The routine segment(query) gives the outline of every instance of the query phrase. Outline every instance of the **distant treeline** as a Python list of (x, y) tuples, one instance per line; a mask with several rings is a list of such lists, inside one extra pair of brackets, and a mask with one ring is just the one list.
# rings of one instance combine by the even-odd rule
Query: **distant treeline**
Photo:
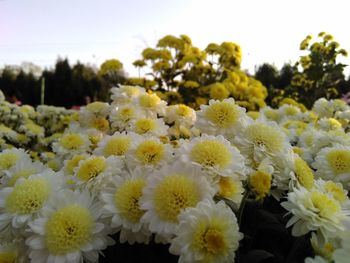
[(109, 89), (113, 86), (125, 82), (125, 74), (121, 66), (113, 72), (102, 72), (102, 66), (98, 69), (91, 66), (78, 63), (72, 66), (69, 63), (68, 59), (58, 59), (53, 69), (46, 69), (39, 73), (27, 68), (8, 66), (4, 67), (1, 71), (0, 78), (0, 88), (3, 92), (7, 100), (16, 103), (28, 104), (35, 106), (40, 104), (42, 85), (44, 81), (44, 103), (48, 105), (61, 106), (68, 108), (78, 105), (83, 105), (90, 101), (99, 100), (107, 100)]

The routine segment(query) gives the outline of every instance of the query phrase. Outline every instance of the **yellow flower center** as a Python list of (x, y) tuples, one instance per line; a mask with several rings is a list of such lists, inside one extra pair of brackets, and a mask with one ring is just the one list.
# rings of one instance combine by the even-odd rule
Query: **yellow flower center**
[(127, 86), (123, 87), (123, 92), (124, 92), (128, 95), (126, 96), (132, 97), (136, 96), (140, 94), (140, 90), (138, 88), (131, 86)]
[(235, 195), (240, 192), (239, 182), (235, 181), (233, 178), (229, 177), (225, 177), (221, 176), (219, 180), (219, 195), (220, 195), (226, 198), (229, 198)]
[(313, 187), (314, 183), (314, 177), (313, 172), (306, 162), (302, 159), (298, 157), (295, 160), (294, 166), (295, 170), (295, 174), (297, 178), (299, 183), (307, 189), (309, 190)]
[(4, 153), (0, 154), (0, 169), (2, 170), (6, 170), (10, 168), (14, 165), (15, 165), (18, 159), (18, 156), (16, 154), (12, 153)]
[(85, 160), (87, 157), (83, 155), (75, 155), (72, 159), (67, 161), (65, 168), (65, 172), (72, 175), (74, 172), (74, 168), (78, 166), (78, 165), (81, 160)]
[(189, 107), (183, 104), (179, 104), (176, 109), (177, 116), (178, 115), (184, 117), (186, 117), (191, 116), (192, 112), (192, 109)]
[(160, 219), (166, 221), (173, 223), (177, 223), (178, 221), (177, 217), (184, 208), (190, 207), (194, 207), (200, 201), (201, 195), (197, 186), (195, 182), (184, 175), (172, 175), (170, 176), (166, 176), (160, 184), (156, 188), (154, 192), (154, 203), (156, 212)]
[(350, 151), (345, 149), (337, 149), (330, 151), (326, 156), (326, 158), (334, 174), (336, 175), (344, 173), (349, 173), (350, 171)]
[(337, 184), (332, 181), (327, 181), (325, 184), (325, 190), (330, 193), (331, 193), (334, 198), (339, 202), (342, 203), (348, 199), (346, 191), (342, 188), (342, 186)]
[(204, 140), (199, 142), (193, 146), (190, 155), (192, 160), (206, 167), (216, 167), (225, 168), (230, 164), (232, 159), (232, 155), (228, 148), (222, 143), (218, 141), (214, 140)]
[(157, 107), (161, 100), (156, 94), (143, 94), (145, 95), (141, 95), (139, 99), (140, 105), (145, 108), (151, 108), (149, 109), (155, 108)]
[(135, 117), (135, 113), (134, 109), (127, 107), (123, 108), (119, 111), (119, 116), (123, 122), (127, 122), (131, 119)]
[(271, 186), (271, 182), (272, 178), (271, 174), (266, 173), (258, 170), (250, 176), (250, 180), (249, 181), (253, 191), (256, 193), (258, 199), (262, 199), (263, 198), (269, 193)]
[(205, 253), (213, 255), (220, 254), (227, 252), (228, 247), (228, 243), (223, 232), (223, 228), (224, 224), (217, 219), (209, 226), (204, 223), (199, 223), (195, 232), (194, 237), (191, 244), (194, 249)]
[(77, 173), (77, 177), (81, 179), (83, 181), (88, 181), (96, 177), (102, 172), (104, 171), (107, 165), (106, 164), (106, 160), (102, 157), (94, 157), (90, 159), (83, 162), (79, 168), (78, 172)]
[(136, 156), (139, 161), (146, 165), (155, 165), (159, 163), (163, 158), (165, 153), (164, 145), (161, 143), (156, 142), (156, 141), (149, 140), (143, 142), (137, 147), (136, 152)]
[(131, 139), (127, 136), (119, 136), (121, 137), (116, 137), (109, 140), (106, 144), (103, 151), (104, 152), (104, 156), (107, 157), (113, 155), (120, 156), (125, 154), (129, 149), (131, 143)]
[(273, 127), (270, 126), (266, 124), (260, 123), (250, 125), (246, 130), (246, 133), (247, 137), (251, 139), (254, 145), (261, 148), (266, 149), (267, 152), (271, 153), (275, 153), (283, 150), (283, 144), (284, 138), (282, 134)]
[(27, 178), (31, 175), (35, 173), (35, 170), (33, 169), (29, 169), (27, 170), (23, 170), (16, 172), (18, 173), (13, 174), (8, 183), (8, 186), (14, 186), (18, 179), (21, 178)]
[(206, 111), (205, 113), (205, 117), (214, 124), (220, 128), (228, 128), (234, 125), (235, 125), (238, 120), (240, 115), (238, 110), (232, 103), (224, 102), (219, 102), (221, 103), (216, 103), (209, 106)]
[(311, 193), (311, 200), (314, 207), (318, 210), (317, 213), (318, 213), (320, 217), (327, 218), (332, 218), (334, 214), (335, 214), (340, 211), (340, 207), (338, 202), (335, 199), (331, 198), (325, 194), (318, 191), (314, 191), (312, 192)]
[(102, 117), (98, 118), (94, 118), (92, 123), (92, 127), (95, 128), (100, 131), (108, 131), (109, 127), (109, 123), (107, 119)]
[(84, 141), (79, 134), (66, 134), (61, 138), (60, 142), (59, 142), (62, 147), (68, 150), (76, 150), (80, 148), (80, 147), (84, 145)]
[(92, 233), (93, 229), (93, 219), (88, 209), (85, 208), (78, 205), (73, 204), (60, 209), (52, 214), (46, 224), (45, 229), (46, 234), (45, 238), (46, 244), (50, 254), (57, 255), (62, 255), (67, 253), (76, 251), (80, 251), (81, 247), (91, 240)]
[(153, 119), (147, 118), (143, 118), (145, 119), (140, 119), (135, 122), (135, 132), (139, 134), (144, 134), (150, 131), (152, 131), (156, 129), (157, 125), (155, 120)]
[(279, 113), (278, 111), (273, 109), (268, 109), (270, 110), (267, 110), (264, 112), (266, 117), (271, 120), (277, 121), (279, 118)]
[(35, 179), (31, 180), (27, 180), (25, 183), (15, 185), (12, 192), (9, 195), (6, 200), (6, 210), (11, 213), (30, 214), (36, 212), (41, 209), (43, 205), (49, 197), (50, 190), (50, 186), (46, 180), (42, 179)]
[(141, 210), (139, 206), (139, 200), (142, 195), (142, 191), (145, 185), (145, 179), (134, 179), (132, 180), (127, 180), (119, 187), (114, 196), (115, 207), (116, 206), (120, 212), (121, 216), (134, 223), (138, 223), (140, 219), (143, 215), (145, 211)]

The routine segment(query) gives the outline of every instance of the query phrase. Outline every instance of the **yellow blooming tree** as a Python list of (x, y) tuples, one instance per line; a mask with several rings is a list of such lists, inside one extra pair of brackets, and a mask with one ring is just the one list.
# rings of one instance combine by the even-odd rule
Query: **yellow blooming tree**
[(323, 97), (330, 99), (336, 98), (342, 96), (339, 93), (340, 85), (345, 82), (343, 71), (346, 65), (338, 62), (339, 57), (343, 57), (347, 56), (347, 51), (341, 48), (338, 42), (334, 41), (332, 35), (322, 32), (317, 35), (321, 39), (312, 43), (312, 37), (308, 36), (300, 43), (300, 51), (306, 51), (306, 55), (300, 57), (299, 61), (294, 65), (294, 72), (290, 87), (286, 91), (286, 95), (287, 95), (301, 102), (307, 107), (311, 107), (316, 99)]
[[(147, 89), (156, 91), (161, 98), (166, 100), (171, 104), (180, 103), (184, 103), (194, 108), (198, 108), (202, 104), (206, 104), (209, 99), (216, 99), (221, 100), (230, 97), (234, 97), (239, 104), (249, 109), (256, 109), (265, 105), (264, 100), (267, 95), (267, 90), (260, 82), (249, 76), (244, 72), (240, 68), (242, 58), (241, 49), (237, 44), (230, 42), (224, 42), (220, 44), (210, 43), (204, 51), (193, 45), (191, 39), (185, 35), (178, 37), (167, 35), (159, 40), (155, 48), (147, 48), (143, 50), (141, 59), (135, 61), (133, 65), (139, 69), (139, 78), (128, 78), (129, 84), (144, 86)], [(145, 77), (141, 78), (141, 69), (148, 70)]]

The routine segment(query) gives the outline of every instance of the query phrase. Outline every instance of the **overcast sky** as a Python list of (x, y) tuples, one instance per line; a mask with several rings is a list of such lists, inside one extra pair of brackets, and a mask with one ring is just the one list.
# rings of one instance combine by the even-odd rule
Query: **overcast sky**
[[(136, 73), (131, 63), (140, 57), (142, 50), (147, 47), (154, 47), (158, 39), (168, 34), (176, 35), (185, 34), (191, 38), (194, 45), (204, 49), (210, 42), (219, 43), (229, 41), (239, 44), (243, 52), (242, 68), (254, 73), (254, 66), (266, 62), (273, 63), (280, 68), (284, 62), (295, 62), (302, 53), (299, 50), (299, 43), (309, 34), (316, 36), (321, 30), (332, 34), (342, 47), (350, 52), (350, 40), (347, 17), (348, 11), (344, 0), (219, 0), (197, 0), (89, 0), (0, 0), (0, 66), (11, 64), (19, 64), (24, 61), (29, 61), (44, 67), (53, 66), (58, 56), (67, 57), (72, 64), (79, 60), (84, 63), (92, 63), (98, 66), (106, 59), (116, 58), (123, 62), (125, 70), (132, 75)], [(350, 64), (349, 59), (345, 59), (343, 63)]]

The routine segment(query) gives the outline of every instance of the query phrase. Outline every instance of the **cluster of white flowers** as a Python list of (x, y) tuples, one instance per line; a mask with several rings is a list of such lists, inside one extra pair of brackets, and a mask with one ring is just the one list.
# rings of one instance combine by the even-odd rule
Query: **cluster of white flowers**
[[(179, 256), (179, 262), (232, 262), (243, 235), (240, 231), (236, 216), (226, 202), (240, 206), (245, 193), (259, 200), (271, 196), (282, 203), (290, 219), (285, 227), (292, 227), (292, 234), (297, 237), (312, 232), (312, 243), (317, 257), (306, 261), (321, 259), (327, 261), (347, 258), (349, 243), (346, 233), (350, 231), (349, 202), (348, 191), (350, 187), (350, 138), (347, 131), (346, 113), (350, 108), (338, 102), (316, 102), (314, 111), (304, 112), (292, 105), (284, 105), (277, 109), (266, 107), (257, 114), (249, 114), (231, 98), (220, 101), (211, 100), (208, 105), (203, 105), (197, 112), (185, 105), (168, 105), (153, 93), (146, 92), (142, 87), (122, 86), (112, 89), (111, 103), (94, 102), (82, 108), (76, 116), (45, 106), (29, 112), (41, 115), (36, 117), (44, 132), (56, 123), (70, 123), (62, 133), (55, 133), (64, 126), (50, 130), (51, 136), (46, 138), (36, 135), (50, 151), (42, 152), (37, 156), (15, 148), (3, 150), (0, 155), (0, 259), (39, 262), (98, 262), (100, 252), (114, 242), (110, 237), (117, 233), (120, 243), (149, 243), (152, 238), (157, 242), (168, 244), (170, 253)], [(10, 136), (10, 132), (0, 126), (1, 137)], [(332, 113), (327, 113), (325, 103), (333, 103)], [(32, 136), (30, 131), (22, 130), (26, 137)], [(69, 121), (63, 121), (69, 115)]]

